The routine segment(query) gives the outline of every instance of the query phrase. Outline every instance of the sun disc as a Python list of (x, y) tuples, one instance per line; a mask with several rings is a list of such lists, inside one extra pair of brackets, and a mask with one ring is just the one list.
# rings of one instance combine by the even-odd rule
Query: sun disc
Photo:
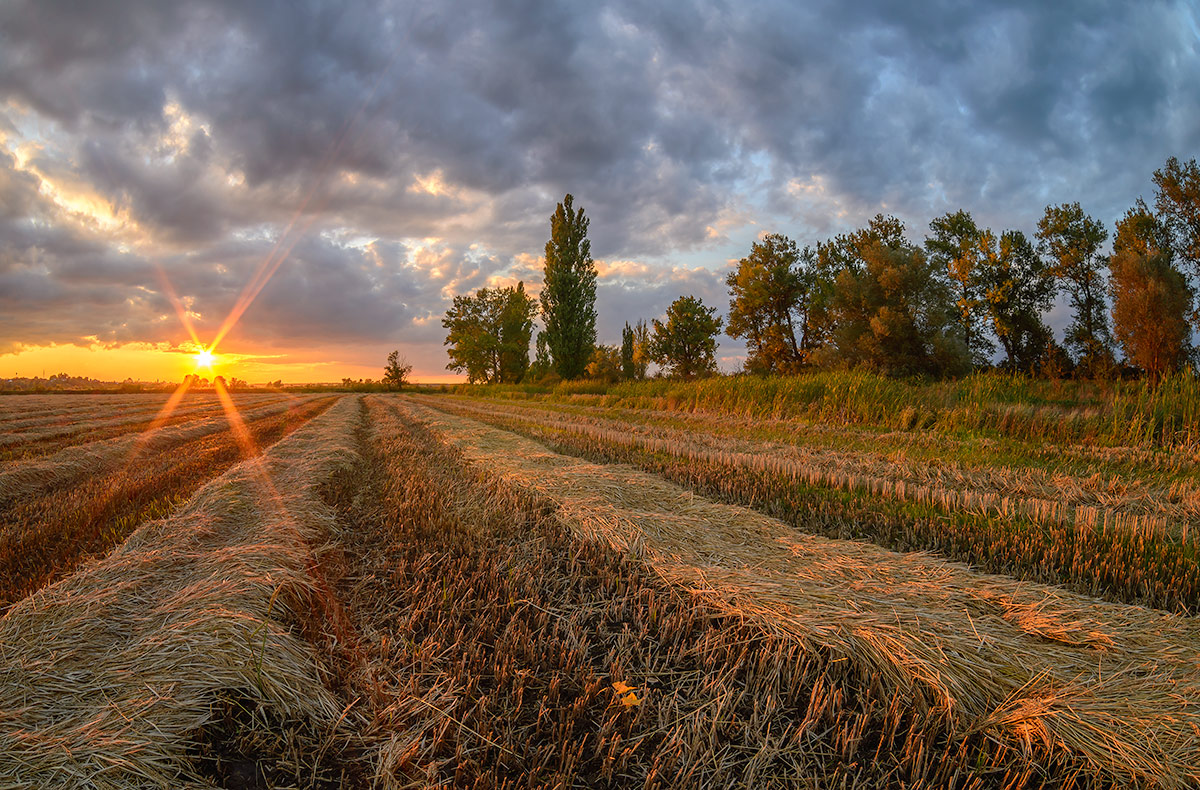
[(197, 366), (207, 368), (211, 368), (215, 361), (215, 355), (209, 349), (198, 351), (194, 356)]

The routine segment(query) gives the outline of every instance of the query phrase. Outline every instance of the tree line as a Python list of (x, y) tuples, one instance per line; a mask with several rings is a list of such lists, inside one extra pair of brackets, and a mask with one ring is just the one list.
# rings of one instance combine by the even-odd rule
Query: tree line
[[(695, 296), (680, 296), (661, 319), (625, 324), (621, 346), (596, 345), (596, 271), (587, 236), (589, 220), (568, 193), (550, 219), (543, 288), (536, 300), (520, 284), (458, 296), (443, 320), (452, 370), (466, 373), (471, 382), (515, 383), (524, 380), (595, 378), (612, 381), (645, 378), (652, 361), (667, 375), (688, 378), (715, 373), (717, 336), (722, 330), (747, 342), (746, 373), (790, 374), (814, 367), (864, 368), (891, 375), (955, 376), (988, 367), (1035, 375), (1103, 378), (1136, 371), (1154, 379), (1197, 362), (1191, 333), (1200, 326), (1196, 295), (1200, 282), (1200, 166), (1172, 157), (1152, 175), (1155, 191), (1152, 206), (1140, 198), (1115, 224), (1111, 254), (1102, 251), (1110, 234), (1101, 221), (1084, 213), (1078, 202), (1047, 206), (1031, 239), (1022, 230), (981, 228), (967, 210), (952, 211), (931, 221), (923, 244), (912, 243), (901, 219), (879, 214), (863, 228), (803, 247), (782, 233), (762, 236), (725, 280), (731, 297), (726, 319)], [(1060, 344), (1044, 319), (1059, 295), (1065, 295), (1073, 316)], [(537, 318), (543, 322), (532, 363), (529, 351)]]

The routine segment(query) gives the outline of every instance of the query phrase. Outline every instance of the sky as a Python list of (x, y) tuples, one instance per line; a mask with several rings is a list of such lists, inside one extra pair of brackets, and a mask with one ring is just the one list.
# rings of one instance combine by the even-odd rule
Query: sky
[[(755, 2), (334, 2), (10, 0), (0, 5), (0, 376), (68, 373), (104, 379), (178, 380), (195, 370), (194, 351), (217, 340), (218, 372), (252, 381), (309, 382), (380, 376), (389, 350), (399, 349), (420, 381), (450, 380), (441, 321), (454, 296), (520, 280), (537, 293), (551, 213), (567, 192), (587, 213), (598, 279), (598, 341), (619, 344), (623, 322), (658, 317), (682, 294), (728, 312), (726, 275), (762, 233), (783, 232), (804, 246), (862, 226), (878, 212), (897, 215), (920, 244), (933, 217), (965, 207), (982, 226), (1032, 232), (1046, 205), (1077, 201), (1109, 228), (1140, 195), (1152, 199), (1151, 174), (1169, 158), (1200, 155), (1200, 12), (1192, 2)], [(723, 336), (717, 353), (723, 370), (738, 368), (745, 346)]]

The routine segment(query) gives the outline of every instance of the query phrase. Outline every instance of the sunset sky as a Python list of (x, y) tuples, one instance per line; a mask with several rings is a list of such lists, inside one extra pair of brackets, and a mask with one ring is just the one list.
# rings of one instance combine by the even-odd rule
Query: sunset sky
[[(1170, 156), (1200, 157), (1200, 20), (1192, 2), (675, 2), (651, 3), (434, 2), (28, 2), (0, 3), (0, 377), (62, 372), (105, 379), (179, 379), (194, 370), (194, 339), (207, 346), (220, 336), (217, 372), (254, 381), (323, 381), (380, 376), (388, 350), (399, 349), (423, 380), (450, 380), (440, 320), (454, 295), (519, 280), (537, 292), (550, 215), (566, 191), (588, 212), (598, 273), (599, 341), (618, 344), (622, 322), (661, 316), (674, 297), (691, 293), (727, 312), (726, 272), (763, 232), (782, 232), (807, 245), (861, 225), (879, 211), (898, 215), (919, 243), (932, 217), (964, 207), (983, 225), (1032, 231), (1046, 204), (1076, 201), (1110, 228), (1138, 196), (1152, 197), (1151, 173)], [(726, 370), (738, 367), (744, 347), (723, 337), (718, 354)]]

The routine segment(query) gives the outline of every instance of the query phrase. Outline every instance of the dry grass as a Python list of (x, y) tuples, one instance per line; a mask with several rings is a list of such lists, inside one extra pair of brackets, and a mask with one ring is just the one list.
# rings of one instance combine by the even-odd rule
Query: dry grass
[[(547, 428), (590, 436), (606, 444), (632, 446), (698, 461), (771, 471), (816, 485), (866, 492), (912, 502), (993, 515), (1018, 516), (1037, 522), (1053, 524), (1078, 523), (1186, 539), (1200, 526), (1200, 486), (1194, 481), (1178, 481), (1164, 487), (1097, 474), (1086, 477), (1027, 468), (976, 466), (940, 461), (936, 464), (881, 454), (744, 440), (703, 427), (694, 425), (687, 430), (644, 426), (621, 419), (555, 415), (537, 407), (471, 403), (458, 400), (461, 411), (485, 416), (498, 414), (528, 421)], [(803, 430), (797, 430), (797, 441), (803, 441)]]
[(554, 504), (557, 516), (581, 534), (647, 560), (667, 579), (729, 613), (755, 622), (806, 647), (854, 663), (894, 693), (932, 713), (948, 712), (965, 732), (979, 732), (1019, 748), (1061, 752), (1114, 779), (1188, 788), (1200, 781), (1200, 628), (1193, 620), (1129, 606), (1109, 604), (1056, 589), (983, 574), (918, 553), (898, 554), (867, 544), (806, 536), (753, 511), (715, 504), (651, 476), (620, 466), (601, 466), (551, 452), (529, 440), (476, 423), (414, 406), (413, 410), (477, 468), (520, 491)]
[(326, 690), (313, 647), (296, 636), (297, 623), (309, 619), (317, 591), (308, 569), (314, 564), (310, 543), (328, 531), (333, 518), (318, 489), (356, 461), (351, 432), (360, 410), (356, 400), (347, 398), (257, 460), (243, 463), (207, 485), (174, 517), (142, 526), (113, 554), (17, 604), (0, 623), (0, 789), (54, 788), (211, 787), (213, 783), (254, 786), (255, 776), (244, 776), (250, 754), (273, 787), (339, 781), (322, 764), (327, 739), (343, 716), (344, 705)]

